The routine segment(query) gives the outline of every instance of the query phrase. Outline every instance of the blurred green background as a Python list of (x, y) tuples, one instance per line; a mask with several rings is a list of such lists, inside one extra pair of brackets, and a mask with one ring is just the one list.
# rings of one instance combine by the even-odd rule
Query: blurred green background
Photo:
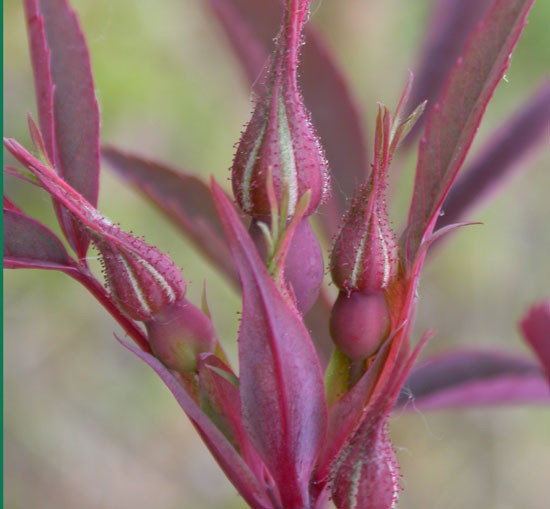
[[(53, 508), (241, 508), (245, 506), (216, 465), (170, 394), (151, 370), (117, 344), (112, 335), (120, 329), (82, 288), (61, 274), (35, 271), (6, 271), (5, 276), (5, 318), (5, 504), (6, 509)], [(102, 116), (102, 140), (207, 176), (213, 173), (226, 186), (235, 142), (250, 113), (250, 92), (218, 26), (201, 0), (73, 0), (89, 44)], [(462, 230), (431, 260), (422, 280), (416, 337), (428, 327), (439, 330), (424, 354), (461, 346), (496, 347), (529, 354), (517, 334), (516, 323), (528, 306), (550, 292), (550, 170), (550, 127), (545, 149), (530, 160), (530, 168), (473, 217), (485, 224)], [(543, 508), (550, 497), (550, 410), (531, 407), (399, 415), (392, 420), (392, 435), (404, 475), (401, 509)], [(316, 0), (312, 20), (326, 36), (348, 77), (370, 130), (376, 101), (395, 106), (409, 67), (414, 67), (432, 2), (399, 0)], [(237, 296), (154, 209), (106, 171), (102, 175), (100, 209), (110, 218), (169, 252), (190, 282), (189, 297), (198, 302), (205, 279), (217, 330), (234, 356), (239, 304)], [(550, 1), (537, 2), (504, 83), (499, 87), (473, 149), (518, 106), (550, 69)], [(29, 146), (25, 114), (35, 110), (22, 10), (19, 0), (4, 0), (4, 132)], [(8, 178), (4, 185), (16, 203), (55, 228), (48, 197)], [(414, 153), (400, 161), (406, 175), (392, 215), (397, 226), (406, 210), (414, 159)]]

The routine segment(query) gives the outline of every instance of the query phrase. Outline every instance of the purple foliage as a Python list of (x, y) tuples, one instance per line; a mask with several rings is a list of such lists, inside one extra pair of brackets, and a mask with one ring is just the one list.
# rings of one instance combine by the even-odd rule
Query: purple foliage
[[(41, 132), (44, 138), (48, 159), (52, 161), (57, 172), (75, 189), (94, 205), (97, 204), (99, 188), (99, 113), (91, 71), (88, 49), (75, 14), (66, 0), (25, 0), (25, 6)], [(62, 210), (58, 209), (67, 238), (80, 257), (85, 256), (89, 240)]]
[[(256, 92), (251, 118), (239, 140), (231, 174), (235, 203), (213, 179), (208, 184), (195, 175), (106, 146), (102, 158), (129, 184), (154, 203), (243, 295), (238, 341), (239, 369), (231, 365), (216, 334), (205, 302), (200, 308), (186, 298), (187, 283), (168, 255), (111, 222), (97, 208), (99, 184), (99, 116), (87, 47), (76, 16), (66, 0), (24, 0), (40, 125), (28, 118), (36, 156), (11, 138), (3, 143), (20, 166), (7, 166), (6, 172), (45, 191), (52, 198), (64, 239), (75, 252), (69, 252), (59, 235), (4, 198), (4, 267), (60, 270), (84, 285), (119, 323), (135, 344), (120, 343), (151, 367), (166, 384), (233, 485), (251, 507), (269, 509), (325, 508), (330, 498), (338, 508), (388, 509), (396, 507), (401, 486), (399, 468), (387, 430), (392, 409), (440, 409), (550, 401), (550, 301), (531, 307), (519, 328), (538, 359), (488, 351), (459, 351), (430, 358), (415, 366), (419, 353), (434, 333), (428, 330), (413, 347), (412, 333), (420, 276), (429, 246), (460, 225), (455, 222), (526, 158), (542, 138), (550, 116), (549, 81), (495, 135), (454, 185), (491, 97), (503, 77), (534, 0), (441, 1), (434, 15), (415, 84), (411, 78), (394, 112), (379, 104), (369, 173), (360, 117), (345, 81), (321, 37), (307, 26), (312, 0), (212, 0), (208, 2)], [(400, 142), (417, 126), (424, 122), (409, 212), (400, 240), (389, 223), (387, 175)], [(339, 293), (335, 300), (329, 297), (321, 247), (308, 219), (318, 212), (324, 237), (334, 236), (330, 266), (332, 281)], [(104, 283), (89, 269), (85, 256), (92, 242), (104, 266)], [(329, 194), (328, 166), (332, 168), (334, 195)], [(438, 220), (442, 206), (449, 213)]]
[(486, 202), (490, 195), (497, 192), (502, 187), (502, 182), (512, 178), (514, 174), (529, 167), (526, 163), (530, 154), (542, 146), (550, 125), (550, 79), (547, 78), (529, 99), (506, 124), (493, 134), (482, 150), (470, 164), (463, 170), (462, 174), (450, 191), (443, 205), (444, 214), (437, 219), (436, 229), (455, 223), (460, 220), (478, 204)]
[(550, 388), (541, 375), (542, 369), (540, 364), (529, 359), (490, 351), (459, 351), (427, 359), (413, 369), (406, 381), (396, 405), (411, 410), (430, 410), (465, 407), (544, 401), (548, 399)]

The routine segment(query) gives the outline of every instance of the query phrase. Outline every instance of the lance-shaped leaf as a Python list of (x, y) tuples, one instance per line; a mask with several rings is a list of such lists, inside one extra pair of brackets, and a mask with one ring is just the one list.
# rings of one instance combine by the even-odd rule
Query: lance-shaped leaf
[(233, 446), (216, 426), (201, 410), (197, 404), (186, 391), (175, 375), (164, 366), (161, 362), (151, 355), (138, 349), (134, 346), (126, 343), (117, 338), (121, 344), (140, 358), (156, 372), (170, 390), (201, 436), (207, 446), (228, 478), (248, 504), (252, 507), (263, 509), (271, 509), (273, 506), (267, 495), (267, 489), (258, 480)]
[(310, 332), (316, 346), (320, 361), (325, 368), (334, 346), (329, 333), (329, 323), (330, 311), (333, 303), (326, 286), (322, 286), (320, 292), (319, 296), (313, 306), (304, 317), (305, 324)]
[(198, 369), (200, 406), (202, 410), (234, 446), (257, 477), (264, 480), (269, 486), (274, 481), (268, 482), (269, 474), (250, 441), (243, 424), (238, 379), (228, 366), (218, 357), (213, 354), (199, 355)]
[(51, 230), (36, 220), (8, 206), (4, 210), (4, 268), (32, 268), (66, 270), (71, 268), (72, 261), (61, 241)]
[(102, 156), (117, 174), (141, 191), (146, 196), (194, 243), (201, 252), (233, 282), (237, 285), (237, 276), (230, 259), (230, 254), (225, 242), (221, 225), (217, 217), (216, 212), (208, 186), (199, 178), (193, 175), (135, 155), (126, 153), (112, 147), (103, 147)]
[[(46, 147), (58, 173), (93, 205), (97, 204), (99, 181), (99, 113), (91, 71), (89, 53), (77, 17), (66, 0), (24, 0), (30, 43), (40, 124)], [(67, 217), (63, 217), (63, 226), (69, 241), (81, 257), (85, 255), (89, 241)]]
[[(365, 180), (368, 168), (365, 136), (357, 107), (346, 82), (330, 52), (314, 29), (307, 27), (305, 31), (305, 42), (302, 51), (299, 73), (301, 87), (307, 109), (311, 112), (312, 120), (324, 148), (332, 173), (334, 191), (332, 198), (320, 208), (326, 217), (321, 227), (328, 228), (329, 237), (336, 234), (340, 218), (347, 206), (347, 199), (351, 197), (357, 185)], [(263, 83), (259, 79), (265, 69), (281, 19), (283, 8), (281, 0), (209, 0), (210, 5), (217, 16), (251, 84), (259, 87)]]
[(463, 351), (436, 356), (423, 362), (414, 369), (408, 377), (396, 405), (401, 409), (412, 410), (435, 410), (481, 406), (525, 403), (550, 402), (550, 390), (540, 366), (529, 359), (500, 353), (485, 351)]
[(526, 340), (537, 355), (545, 371), (550, 384), (550, 298), (547, 298), (546, 300), (532, 307), (528, 312), (520, 324), (520, 328)]
[(24, 212), (14, 203), (5, 195), (3, 197), (3, 206), (4, 210), (7, 210), (19, 213), (20, 214), (24, 214)]
[(464, 160), (492, 94), (509, 66), (511, 54), (526, 23), (526, 18), (534, 0), (497, 0), (491, 9), (469, 38), (462, 56), (456, 61), (439, 100), (428, 113), (426, 130), (420, 144), (413, 195), (409, 212), (407, 229), (404, 234), (405, 256), (409, 265), (413, 262), (424, 239), (432, 233), (441, 206)]
[(463, 171), (462, 175), (451, 189), (443, 205), (444, 215), (439, 215), (435, 229), (457, 222), (477, 206), (481, 205), (491, 197), (492, 193), (509, 180), (516, 173), (528, 167), (522, 163), (534, 150), (542, 145), (543, 140), (548, 141), (548, 135), (550, 127), (550, 79), (546, 79), (532, 97), (518, 111), (515, 115), (504, 123), (503, 127), (496, 131), (480, 153)]
[(332, 198), (320, 207), (320, 211), (325, 217), (321, 223), (331, 237), (337, 233), (341, 217), (348, 206), (348, 202), (359, 184), (363, 182), (369, 172), (368, 151), (365, 141), (367, 137), (356, 102), (345, 79), (320, 36), (310, 28), (306, 27), (306, 34), (299, 73), (301, 86), (306, 106), (311, 112), (312, 120), (319, 136), (331, 169), (332, 191)]
[[(429, 107), (437, 102), (446, 79), (456, 60), (460, 55), (468, 36), (487, 11), (493, 0), (434, 0), (431, 19), (426, 30), (426, 38), (420, 53), (421, 57), (415, 69), (416, 78), (411, 93), (410, 112), (415, 105), (427, 100)], [(406, 143), (411, 143), (424, 124), (425, 116), (415, 125), (406, 139)]]
[(284, 507), (307, 507), (309, 503), (308, 487), (310, 475), (323, 439), (326, 425), (326, 408), (321, 370), (311, 339), (297, 311), (282, 295), (266, 270), (249, 236), (238, 217), (235, 210), (219, 186), (213, 182), (212, 187), (213, 196), (238, 270), (243, 292), (243, 306), (239, 340), (239, 382), (244, 424), (252, 440), (280, 490)]
[[(50, 194), (56, 203), (65, 207), (77, 218), (83, 226), (101, 236), (103, 242), (110, 242), (116, 246), (122, 243), (127, 244), (127, 248), (131, 251), (136, 250), (131, 245), (131, 240), (136, 238), (132, 235), (122, 231), (118, 226), (105, 217), (51, 168), (44, 164), (30, 153), (14, 139), (4, 139), (4, 146), (34, 177), (40, 187)], [(15, 176), (25, 180), (30, 180), (23, 170), (15, 167), (12, 172)]]
[(49, 158), (53, 161), (54, 157), (54, 148), (53, 133), (54, 129), (53, 118), (53, 98), (54, 88), (52, 82), (50, 67), (51, 51), (47, 44), (43, 18), (39, 13), (37, 0), (25, 0), (24, 4), (25, 8), (31, 60), (34, 78), (36, 102), (40, 126)]

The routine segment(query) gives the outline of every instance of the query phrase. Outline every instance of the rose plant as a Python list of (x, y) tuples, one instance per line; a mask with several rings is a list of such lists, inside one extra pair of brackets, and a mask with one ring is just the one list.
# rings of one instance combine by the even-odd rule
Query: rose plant
[[(3, 144), (17, 163), (6, 165), (5, 172), (50, 194), (62, 236), (4, 196), (4, 267), (61, 271), (83, 285), (117, 321), (125, 333), (116, 340), (150, 366), (165, 383), (232, 484), (251, 508), (348, 508), (383, 509), (397, 506), (401, 485), (399, 469), (387, 428), (392, 411), (407, 411), (411, 396), (417, 409), (463, 408), (468, 406), (550, 401), (550, 299), (536, 302), (519, 325), (535, 356), (529, 357), (485, 350), (456, 351), (415, 362), (434, 332), (412, 333), (420, 294), (418, 286), (424, 263), (463, 222), (466, 215), (510, 174), (547, 133), (550, 116), (550, 83), (546, 80), (518, 114), (509, 119), (466, 168), (463, 164), (493, 93), (504, 77), (534, 0), (466, 2), (440, 0), (434, 12), (430, 35), (415, 78), (411, 72), (395, 109), (378, 103), (371, 149), (367, 150), (358, 114), (347, 85), (318, 33), (308, 24), (311, 0), (211, 0), (207, 2), (254, 88), (252, 117), (242, 132), (230, 170), (233, 198), (212, 178), (208, 180), (106, 145), (100, 148), (100, 117), (87, 46), (77, 19), (67, 0), (24, 0), (38, 115), (28, 117), (32, 149), (8, 137)], [(206, 294), (201, 303), (187, 298), (187, 281), (167, 254), (105, 217), (98, 209), (100, 159), (132, 186), (144, 192), (242, 295), (237, 366), (231, 362), (215, 328)], [(419, 149), (410, 207), (400, 229), (390, 224), (388, 176), (397, 151), (410, 150), (415, 143)], [(93, 246), (103, 266), (103, 277), (97, 276), (88, 261)], [(329, 267), (324, 266), (323, 248), (330, 244)]]

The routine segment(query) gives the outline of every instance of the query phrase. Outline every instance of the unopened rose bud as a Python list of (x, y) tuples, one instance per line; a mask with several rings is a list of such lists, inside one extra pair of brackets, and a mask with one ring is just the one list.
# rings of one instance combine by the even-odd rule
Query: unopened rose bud
[(377, 292), (385, 290), (396, 278), (398, 269), (398, 247), (395, 235), (389, 223), (386, 201), (387, 174), (394, 151), (399, 141), (399, 137), (411, 121), (408, 117), (403, 123), (397, 122), (397, 134), (392, 133), (394, 122), (390, 113), (386, 107), (379, 105), (375, 132), (374, 157), (371, 174), (367, 183), (362, 186), (352, 201), (334, 245), (331, 263), (331, 270), (334, 283), (343, 291)]
[(169, 257), (144, 241), (122, 230), (105, 217), (53, 171), (11, 140), (7, 145), (14, 155), (24, 163), (47, 191), (61, 204), (68, 209), (77, 221), (82, 233), (89, 237), (99, 251), (105, 277), (112, 299), (123, 313), (132, 319), (144, 322), (148, 332), (152, 350), (169, 368), (185, 372), (195, 370), (199, 353), (213, 351), (217, 342), (211, 321), (197, 308), (185, 300), (186, 284), (179, 270)]
[[(398, 276), (398, 243), (389, 223), (385, 195), (387, 183), (387, 173), (393, 153), (399, 141), (392, 132), (393, 121), (388, 109), (380, 105), (376, 123), (373, 166), (368, 182), (361, 187), (352, 201), (334, 245), (331, 260), (331, 272), (333, 281), (341, 291), (333, 307), (330, 320), (330, 330), (332, 338), (337, 347), (352, 359), (357, 360), (367, 358), (375, 353), (389, 334), (391, 322), (385, 293)], [(398, 132), (401, 133), (403, 124), (398, 123)]]
[(93, 241), (100, 253), (107, 285), (113, 298), (121, 310), (131, 318), (140, 321), (144, 321), (182, 298), (186, 290), (186, 284), (179, 269), (175, 266), (168, 256), (141, 240), (113, 227), (113, 239), (107, 239), (92, 232)]
[(197, 364), (197, 357), (200, 353), (213, 351), (216, 344), (216, 338), (211, 320), (196, 307), (185, 299), (186, 284), (179, 270), (173, 263), (168, 256), (133, 236), (114, 227), (104, 232), (105, 237), (100, 237), (94, 232), (92, 237), (102, 257), (106, 280), (112, 296), (121, 310), (131, 318), (145, 323), (151, 348), (156, 357), (169, 368), (182, 372), (195, 371)]
[(383, 193), (379, 192), (372, 183), (362, 187), (352, 203), (334, 245), (331, 262), (331, 272), (334, 283), (342, 290), (350, 291), (375, 292), (386, 289), (396, 277), (398, 265), (397, 242), (394, 234), (389, 224)]
[(331, 336), (336, 346), (351, 359), (356, 360), (368, 358), (376, 352), (388, 335), (390, 326), (390, 317), (386, 300), (382, 292), (369, 293), (341, 291), (332, 309), (330, 320), (330, 330)]
[(151, 318), (144, 322), (148, 333), (148, 339), (154, 354), (169, 368), (181, 372), (188, 372), (196, 370), (198, 354), (214, 351), (216, 340), (215, 332), (211, 320), (198, 308), (185, 299), (180, 299), (179, 301), (157, 313)]
[(312, 196), (305, 216), (312, 214), (328, 193), (328, 175), (327, 162), (297, 84), (298, 49), (301, 43), (302, 31), (310, 0), (288, 1), (281, 32), (278, 37), (264, 91), (257, 101), (255, 109), (238, 145), (232, 168), (232, 184), (235, 197), (243, 211), (253, 216), (269, 216), (272, 212), (272, 205), (268, 196), (268, 186), (272, 178), (277, 203), (280, 209), (285, 195), (288, 200), (287, 217), (292, 216), (299, 198), (309, 190)]

